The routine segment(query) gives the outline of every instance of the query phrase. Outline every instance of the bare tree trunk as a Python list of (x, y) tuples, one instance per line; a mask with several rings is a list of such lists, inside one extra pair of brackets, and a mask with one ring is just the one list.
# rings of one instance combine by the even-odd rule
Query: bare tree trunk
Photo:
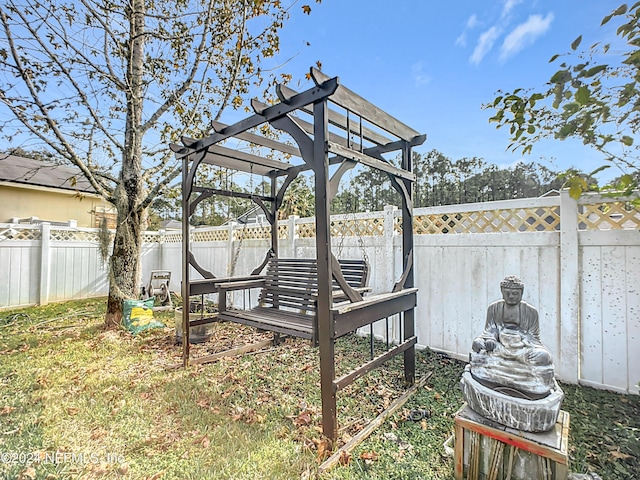
[(105, 322), (106, 326), (110, 328), (119, 326), (122, 321), (122, 302), (127, 299), (138, 297), (141, 280), (140, 256), (142, 239), (142, 234), (146, 220), (136, 207), (134, 203), (139, 203), (139, 198), (142, 193), (139, 183), (130, 185), (129, 190), (126, 185), (118, 188), (118, 222), (115, 235), (113, 251), (110, 260), (109, 277), (110, 283)]
[(131, 50), (127, 72), (127, 108), (123, 159), (119, 182), (115, 195), (117, 214), (117, 224), (109, 273), (110, 284), (105, 323), (109, 329), (122, 323), (122, 300), (138, 297), (141, 278), (140, 258), (141, 254), (142, 233), (146, 222), (146, 211), (141, 205), (145, 194), (142, 176), (142, 143), (143, 79), (145, 0), (132, 0), (126, 12), (129, 19)]

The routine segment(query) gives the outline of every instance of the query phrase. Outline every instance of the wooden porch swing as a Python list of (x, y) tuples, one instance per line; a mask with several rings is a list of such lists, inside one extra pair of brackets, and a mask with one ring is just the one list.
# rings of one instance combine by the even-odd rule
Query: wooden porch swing
[[(319, 347), (323, 422), (323, 433), (332, 440), (337, 439), (336, 393), (363, 375), (399, 354), (404, 354), (404, 373), (407, 384), (413, 384), (415, 377), (415, 357), (414, 310), (417, 298), (413, 275), (412, 196), (412, 147), (423, 144), (425, 137), (340, 84), (337, 77), (331, 78), (313, 67), (310, 74), (316, 86), (299, 93), (283, 85), (277, 87), (279, 102), (271, 106), (252, 100), (254, 114), (232, 125), (214, 122), (212, 134), (199, 140), (182, 138), (183, 145), (172, 144), (171, 148), (182, 162), (183, 255), (182, 296), (185, 301), (194, 295), (219, 294), (218, 319), (245, 324), (276, 333), (311, 339)], [(387, 174), (401, 198), (403, 230), (402, 237), (403, 272), (390, 292), (362, 295), (368, 291), (369, 264), (364, 260), (338, 260), (331, 251), (330, 205), (343, 174), (358, 164), (381, 170)], [(189, 238), (189, 220), (198, 203), (213, 195), (251, 199), (262, 209), (270, 225), (271, 247), (262, 263), (248, 275), (218, 278), (199, 264), (191, 252)], [(303, 171), (313, 171), (315, 180), (315, 211), (316, 259), (282, 258), (278, 255), (278, 212), (290, 183)], [(382, 354), (339, 378), (335, 374), (335, 341), (340, 337), (379, 320), (399, 314), (403, 334), (399, 343)], [(203, 163), (264, 176), (270, 179), (270, 195), (256, 195), (195, 185), (196, 173)], [(226, 303), (226, 292), (260, 288), (259, 305), (240, 310)], [(265, 124), (288, 135), (298, 146), (292, 146), (248, 131)], [(189, 327), (212, 320), (189, 321), (188, 310), (183, 309), (183, 365), (189, 365)], [(222, 146), (222, 142), (231, 138), (250, 145), (262, 153), (252, 154)], [(390, 152), (400, 153), (402, 166), (396, 166), (382, 156)], [(263, 155), (268, 150), (289, 161), (276, 160)], [(192, 280), (192, 267), (202, 278)]]

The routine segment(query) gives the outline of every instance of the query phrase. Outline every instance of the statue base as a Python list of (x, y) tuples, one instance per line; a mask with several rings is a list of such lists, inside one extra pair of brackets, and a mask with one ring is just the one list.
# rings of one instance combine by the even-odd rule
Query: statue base
[(486, 387), (473, 378), (470, 371), (466, 370), (463, 374), (461, 380), (461, 389), (466, 402), (473, 411), (490, 420), (514, 429), (529, 432), (544, 432), (553, 428), (557, 420), (564, 395), (554, 379), (555, 386), (549, 395), (541, 399), (533, 400), (512, 397)]
[(533, 479), (568, 480), (568, 450), (569, 414), (561, 410), (553, 429), (544, 433), (519, 432), (482, 417), (465, 405), (456, 414), (454, 420), (455, 431), (454, 466), (455, 480), (529, 480)]

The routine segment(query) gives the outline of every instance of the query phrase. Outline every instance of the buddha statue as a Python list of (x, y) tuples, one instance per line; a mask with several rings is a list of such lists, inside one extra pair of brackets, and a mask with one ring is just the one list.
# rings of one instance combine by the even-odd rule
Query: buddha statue
[(522, 300), (524, 285), (518, 277), (512, 275), (506, 277), (500, 284), (503, 299), (489, 305), (484, 331), (473, 341), (470, 356), (470, 372), (474, 379), (486, 386), (500, 392), (516, 397), (532, 399), (545, 398), (555, 386), (553, 363), (551, 353), (541, 344), (538, 313), (535, 308)]
[(462, 376), (460, 385), (467, 405), (478, 414), (487, 419), (518, 430), (530, 432), (543, 432), (553, 429), (558, 417), (564, 394), (554, 378), (554, 368), (551, 354), (541, 342), (538, 312), (534, 307), (523, 301), (524, 284), (517, 276), (507, 276), (500, 284), (502, 299), (489, 305), (484, 330), (472, 343), (469, 361)]

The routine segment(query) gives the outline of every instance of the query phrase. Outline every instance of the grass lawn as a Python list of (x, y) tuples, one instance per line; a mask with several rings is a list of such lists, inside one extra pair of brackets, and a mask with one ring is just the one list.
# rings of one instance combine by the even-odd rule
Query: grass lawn
[[(175, 343), (172, 311), (154, 315), (171, 327), (151, 330), (135, 336), (123, 331), (103, 331), (104, 298), (0, 312), (0, 478), (5, 479), (296, 479), (452, 479), (453, 458), (447, 456), (443, 445), (453, 432), (453, 415), (464, 402), (457, 386), (464, 364), (430, 351), (418, 352), (417, 376), (433, 372), (425, 387), (412, 396), (408, 403), (354, 450), (348, 462), (320, 475), (317, 467), (326, 454), (321, 428), (318, 353), (306, 341), (291, 339), (276, 347), (187, 369), (167, 367), (180, 363), (181, 347)], [(571, 414), (570, 445), (570, 470), (577, 473), (596, 472), (605, 480), (640, 479), (640, 398), (563, 384), (566, 398), (562, 408)], [(338, 394), (340, 443), (346, 442), (403, 392), (402, 367), (399, 359), (361, 379)], [(192, 348), (200, 356), (269, 337), (233, 323), (216, 325), (215, 340)], [(338, 342), (339, 374), (369, 356), (369, 342), (364, 338), (349, 335)], [(415, 422), (407, 414), (416, 408), (430, 411), (429, 417)]]

